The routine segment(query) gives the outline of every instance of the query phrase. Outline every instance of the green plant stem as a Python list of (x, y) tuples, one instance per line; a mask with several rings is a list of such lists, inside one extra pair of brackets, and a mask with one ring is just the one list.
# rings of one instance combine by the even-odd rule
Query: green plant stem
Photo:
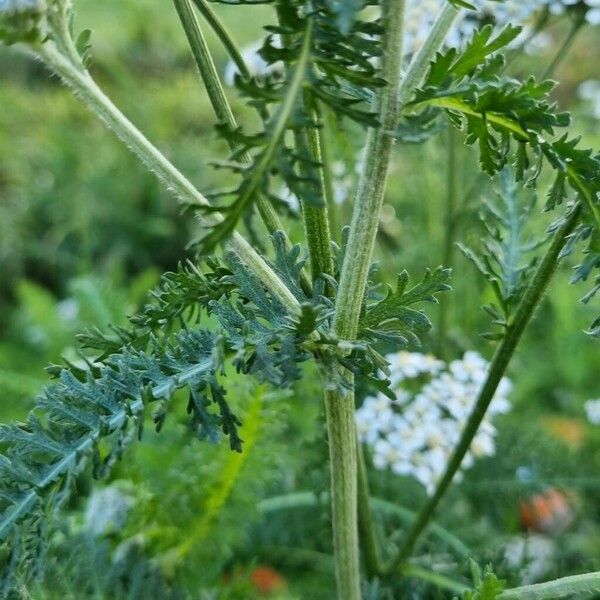
[[(402, 58), (402, 26), (404, 7), (401, 3), (388, 1), (384, 9), (389, 20), (388, 33), (384, 50), (384, 78), (391, 83), (378, 100), (376, 107), (380, 115), (381, 129), (370, 130), (367, 144), (365, 165), (359, 181), (351, 228), (344, 261), (336, 305), (335, 329), (342, 339), (352, 339), (356, 336), (367, 278), (373, 251), (384, 194), (392, 144), (391, 132), (395, 129), (399, 111), (425, 76), (430, 61), (441, 46), (448, 31), (460, 12), (447, 2), (434, 25), (425, 43), (413, 58), (405, 75), (401, 80), (399, 72)], [(372, 526), (366, 523), (370, 518), (370, 507), (364, 503), (369, 496), (367, 475), (358, 477), (361, 529), (367, 531), (368, 539), (363, 539), (363, 549), (372, 569), (377, 564), (374, 558)], [(381, 572), (381, 565), (376, 568)]]
[(405, 565), (402, 569), (402, 576), (416, 578), (431, 584), (441, 589), (447, 590), (455, 593), (462, 594), (470, 589), (468, 586), (445, 575), (416, 565)]
[[(200, 25), (193, 10), (191, 0), (173, 0), (174, 4), (190, 46), (193, 56), (204, 84), (217, 119), (219, 123), (224, 124), (232, 131), (238, 127), (235, 117), (226, 96)], [(291, 243), (285, 233), (283, 225), (270, 201), (261, 194), (257, 194), (256, 203), (260, 215), (268, 231), (271, 235), (277, 231), (284, 232), (287, 249), (291, 249)], [(252, 161), (250, 155), (246, 152), (239, 154), (239, 161), (249, 165)], [(310, 284), (305, 273), (301, 273), (302, 284), (305, 291), (310, 290)], [(236, 146), (233, 142), (229, 141), (230, 150), (236, 150)], [(211, 15), (215, 16), (209, 6), (205, 7)], [(241, 70), (242, 74), (248, 72), (244, 65), (245, 70)], [(196, 3), (205, 6), (202, 1)], [(241, 56), (237, 60), (244, 62)]]
[[(378, 95), (374, 107), (379, 116), (380, 127), (369, 131), (367, 139), (366, 162), (358, 187), (350, 232), (339, 285), (333, 327), (336, 334), (343, 339), (354, 339), (357, 334), (361, 309), (383, 201), (393, 141), (391, 133), (395, 127), (398, 107), (397, 100), (401, 66), (404, 8), (404, 0), (386, 0), (383, 4), (384, 35), (382, 73), (388, 84)], [(357, 493), (357, 449), (354, 416), (354, 394), (352, 389), (341, 389), (333, 376), (325, 395), (330, 456), (332, 512), (339, 600), (360, 600)], [(354, 384), (349, 374), (343, 375)]]
[(454, 7), (450, 2), (446, 2), (444, 7), (437, 18), (432, 27), (425, 42), (414, 55), (400, 84), (397, 97), (400, 107), (408, 102), (412, 94), (425, 78), (430, 62), (442, 45), (446, 36), (452, 25), (460, 13), (460, 10)]
[[(193, 207), (205, 208), (210, 206), (209, 202), (194, 186), (120, 111), (97, 85), (87, 71), (80, 65), (74, 62), (77, 52), (73, 49), (69, 52), (70, 58), (62, 52), (49, 40), (38, 49), (39, 56), (65, 83), (86, 106), (104, 122), (106, 126), (116, 134), (142, 163), (162, 181), (169, 190), (173, 191), (183, 204)], [(287, 306), (294, 310), (298, 308), (298, 303), (295, 297), (265, 261), (239, 233), (235, 232), (228, 243), (244, 263), (256, 272), (266, 286)], [(218, 212), (207, 215), (198, 214), (199, 222), (207, 228), (219, 223), (222, 217)]]
[[(457, 189), (456, 180), (458, 169), (456, 133), (452, 127), (448, 131), (447, 148), (445, 214), (444, 219), (444, 236), (442, 262), (443, 267), (452, 267), (456, 225), (456, 196)], [(451, 299), (445, 293), (440, 299), (438, 330), (438, 354), (440, 358), (446, 358), (448, 315)]]
[(600, 593), (600, 571), (572, 576), (570, 576), (547, 582), (510, 589), (504, 591), (498, 596), (499, 600), (556, 600), (560, 598), (564, 598), (578, 596), (584, 594), (595, 594)]
[[(331, 251), (331, 239), (327, 205), (324, 172), (322, 164), (322, 158), (320, 134), (316, 122), (306, 131), (295, 131), (296, 146), (299, 153), (310, 156), (311, 160), (320, 166), (303, 167), (303, 176), (314, 179), (317, 193), (322, 201), (322, 206), (316, 206), (305, 200), (300, 199), (305, 232), (308, 247), (313, 281), (323, 274), (333, 276), (333, 261)], [(313, 114), (313, 120), (317, 115)]]
[(368, 130), (364, 167), (358, 184), (348, 241), (339, 285), (334, 323), (335, 332), (343, 339), (351, 340), (356, 337), (368, 274), (372, 258), (385, 191), (393, 141), (392, 133), (397, 123), (403, 32), (404, 4), (402, 0), (385, 0), (383, 4), (383, 14), (386, 31), (382, 55), (383, 59), (382, 76), (389, 83), (375, 99), (374, 109), (379, 115), (380, 127)]
[[(259, 502), (258, 509), (266, 514), (286, 510), (317, 507), (327, 499), (320, 498), (313, 492), (296, 492), (280, 496), (268, 498)], [(428, 533), (450, 549), (461, 559), (467, 559), (472, 556), (472, 552), (461, 540), (437, 523), (432, 522), (428, 529)], [(416, 515), (414, 511), (377, 497), (370, 497), (369, 500), (374, 512), (383, 516), (397, 518), (406, 523), (414, 522)]]
[(247, 79), (251, 76), (244, 59), (238, 49), (236, 44), (233, 40), (217, 15), (206, 0), (193, 0), (194, 4), (212, 29), (223, 45), (231, 58), (236, 65), (241, 76)]
[(325, 194), (325, 198), (328, 209), (328, 215), (332, 239), (337, 240), (338, 236), (338, 224), (337, 209), (335, 201), (334, 185), (331, 160), (330, 135), (328, 137), (327, 119), (324, 119), (324, 115), (317, 104), (317, 112), (319, 119), (323, 122), (322, 129), (319, 130), (319, 137), (321, 154), (323, 169), (323, 179)]
[(382, 567), (382, 563), (379, 545), (372, 517), (370, 498), (370, 493), (368, 479), (368, 475), (362, 446), (357, 442), (358, 495), (358, 521), (360, 541), (360, 546), (365, 564), (367, 576), (372, 579), (380, 575)]
[[(325, 389), (325, 407), (329, 447), (331, 494), (333, 537), (338, 600), (360, 600), (359, 539), (357, 525), (357, 486), (356, 431), (354, 416), (354, 397), (351, 390)], [(346, 372), (345, 376), (353, 385), (353, 376)]]
[(573, 22), (567, 36), (558, 50), (553, 59), (544, 72), (541, 79), (549, 79), (553, 77), (558, 67), (566, 57), (576, 38), (578, 33), (581, 31), (586, 22), (584, 17), (576, 17)]
[(439, 503), (447, 490), (469, 449), (518, 344), (536, 308), (540, 302), (558, 263), (560, 254), (569, 236), (573, 231), (580, 218), (581, 206), (579, 203), (572, 208), (555, 234), (549, 248), (539, 265), (517, 308), (514, 317), (508, 327), (505, 336), (496, 351), (490, 365), (489, 372), (457, 445), (442, 477), (433, 495), (419, 512), (403, 543), (394, 557), (389, 561), (384, 570), (384, 574), (390, 574), (409, 558), (418, 540), (434, 515)]

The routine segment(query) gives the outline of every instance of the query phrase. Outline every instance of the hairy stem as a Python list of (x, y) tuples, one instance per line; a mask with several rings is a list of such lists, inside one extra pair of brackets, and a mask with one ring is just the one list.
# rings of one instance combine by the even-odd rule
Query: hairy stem
[(541, 583), (505, 590), (498, 596), (499, 600), (556, 600), (560, 598), (567, 598), (581, 595), (596, 594), (600, 592), (600, 572), (593, 572), (572, 576), (570, 576), (547, 582)]
[[(391, 133), (396, 124), (398, 105), (397, 101), (401, 66), (404, 7), (404, 0), (384, 0), (383, 7), (385, 34), (383, 45), (383, 76), (389, 83), (377, 96), (375, 108), (379, 116), (380, 128), (369, 130), (365, 166), (359, 184), (352, 219), (351, 228), (339, 285), (334, 320), (334, 332), (343, 339), (353, 339), (357, 335), (360, 314), (382, 206), (393, 141)], [(341, 389), (326, 390), (327, 421), (330, 452), (334, 541), (339, 598), (345, 600), (359, 600), (360, 594), (359, 561), (357, 519), (357, 450), (354, 414), (354, 392), (349, 389)]]
[[(322, 157), (320, 133), (316, 122), (306, 131), (296, 131), (295, 136), (296, 146), (300, 153), (309, 156), (311, 161), (320, 166), (303, 166), (303, 177), (314, 179), (314, 184), (318, 196), (322, 202), (322, 206), (315, 206), (304, 199), (300, 199), (305, 231), (309, 253), (310, 262), (313, 281), (323, 274), (333, 276), (333, 261), (331, 251), (331, 240), (324, 174), (322, 163)], [(316, 119), (316, 114), (312, 113), (313, 119)]]
[(578, 203), (571, 210), (554, 236), (549, 248), (539, 265), (517, 308), (514, 317), (508, 327), (505, 336), (497, 349), (491, 362), (488, 375), (457, 445), (442, 477), (433, 495), (419, 512), (403, 543), (394, 557), (389, 561), (384, 570), (384, 574), (390, 574), (411, 555), (416, 543), (433, 517), (438, 506), (453, 479), (469, 449), (518, 344), (536, 308), (540, 302), (558, 263), (560, 254), (566, 242), (579, 220), (582, 206)]
[[(210, 206), (209, 202), (181, 172), (130, 122), (97, 85), (87, 71), (60, 52), (52, 42), (45, 42), (39, 50), (39, 56), (65, 83), (86, 106), (103, 121), (108, 128), (114, 132), (151, 172), (155, 174), (180, 200), (184, 204), (192, 207), (205, 208)], [(239, 255), (240, 259), (256, 272), (266, 286), (287, 306), (293, 309), (299, 307), (295, 297), (275, 273), (243, 237), (235, 231), (229, 242), (232, 249)], [(198, 217), (201, 224), (206, 227), (215, 226), (222, 218), (218, 212), (207, 215), (199, 214)]]
[(395, 128), (398, 114), (398, 97), (400, 86), (404, 1), (386, 0), (383, 4), (386, 31), (383, 50), (383, 76), (389, 83), (376, 98), (375, 109), (379, 115), (380, 127), (369, 130), (368, 134), (364, 167), (358, 184), (349, 237), (342, 269), (337, 299), (334, 326), (336, 333), (344, 339), (354, 339), (358, 330), (359, 319), (378, 228), (380, 214), (385, 192), (393, 142), (392, 132)]
[[(441, 46), (448, 31), (460, 12), (448, 3), (440, 14), (421, 49), (414, 56), (404, 77), (400, 80), (402, 38), (401, 33), (404, 6), (398, 4), (393, 8), (393, 2), (388, 2), (387, 11), (396, 11), (394, 23), (387, 33), (396, 30), (396, 37), (389, 35), (384, 52), (384, 77), (392, 83), (386, 90), (380, 100), (379, 108), (382, 129), (370, 131), (367, 145), (365, 166), (359, 182), (351, 230), (342, 272), (336, 307), (336, 330), (343, 338), (352, 339), (356, 334), (379, 219), (392, 144), (389, 132), (394, 130), (400, 109), (405, 104), (416, 87), (423, 80), (430, 62)], [(373, 547), (375, 542), (371, 525), (365, 522), (370, 520), (370, 508), (365, 501), (369, 495), (366, 472), (358, 480), (359, 489), (358, 500), (361, 504), (359, 511), (361, 527), (370, 537), (362, 542), (369, 568), (376, 566)]]
[[(329, 446), (332, 516), (337, 590), (339, 600), (361, 600), (357, 519), (357, 489), (356, 430), (354, 416), (354, 397), (352, 391), (336, 389), (326, 389), (325, 396), (326, 417)], [(352, 379), (351, 375), (346, 372), (345, 377)]]

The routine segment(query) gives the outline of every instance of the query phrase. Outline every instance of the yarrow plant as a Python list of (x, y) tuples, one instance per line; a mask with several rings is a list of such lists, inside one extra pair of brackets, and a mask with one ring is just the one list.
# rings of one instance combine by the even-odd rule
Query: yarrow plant
[[(430, 355), (402, 351), (386, 357), (390, 365), (390, 382), (396, 396), (393, 400), (383, 394), (367, 397), (356, 413), (357, 432), (360, 440), (371, 449), (373, 464), (378, 469), (390, 469), (394, 474), (412, 476), (422, 484), (429, 495), (433, 494), (454, 448), (459, 439), (482, 385), (486, 380), (489, 364), (477, 352), (469, 351), (460, 359), (447, 364)], [(508, 411), (511, 407), (507, 397), (512, 387), (508, 379), (503, 378), (467, 454), (460, 467), (467, 470), (477, 458), (494, 455), (496, 430), (492, 422), (494, 416)], [(461, 472), (455, 475), (455, 481), (460, 480)]]
[[(595, 280), (584, 301), (591, 302), (599, 288), (600, 158), (564, 132), (571, 120), (552, 100), (553, 81), (531, 77), (523, 81), (505, 75), (506, 56), (523, 31), (510, 10), (478, 13), (479, 3), (442, 1), (435, 20), (407, 44), (404, 0), (338, 2), (330, 0), (226, 0), (239, 11), (261, 2), (275, 9), (260, 45), (260, 63), (241, 52), (207, 0), (172, 0), (215, 115), (216, 132), (231, 151), (217, 163), (236, 185), (202, 194), (120, 111), (91, 76), (90, 31), (76, 34), (70, 0), (0, 0), (0, 39), (39, 59), (76, 94), (176, 196), (200, 230), (188, 260), (175, 272), (168, 272), (127, 327), (81, 334), (82, 362), (49, 368), (54, 380), (40, 395), (27, 421), (0, 428), (0, 538), (7, 548), (1, 588), (7, 595), (39, 573), (53, 517), (73, 492), (73, 480), (88, 463), (97, 477), (107, 474), (142, 434), (145, 418), (150, 415), (158, 431), (168, 426), (172, 406), (185, 390), (190, 429), (201, 439), (225, 440), (233, 452), (244, 452), (240, 418), (230, 406), (226, 378), (229, 368), (275, 388), (292, 387), (303, 375), (302, 363), (314, 362), (321, 372), (329, 448), (331, 517), (338, 598), (352, 600), (361, 598), (361, 581), (400, 577), (453, 480), (474, 456), (493, 453), (492, 416), (507, 409), (506, 370), (561, 259), (583, 248), (583, 259), (575, 271), (574, 282)], [(487, 205), (487, 235), (480, 248), (463, 248), (490, 285), (493, 355), (489, 363), (473, 352), (447, 365), (435, 359), (397, 352), (424, 340), (432, 325), (424, 309), (450, 290), (450, 269), (443, 265), (409, 277), (399, 256), (399, 273), (391, 286), (378, 280), (372, 261), (394, 144), (423, 141), (450, 127), (478, 152), (480, 170), (488, 177), (502, 180), (501, 202)], [(398, 548), (384, 555), (371, 522), (367, 475), (358, 454), (355, 403), (357, 385), (372, 391), (358, 414), (359, 434), (374, 447), (376, 464), (416, 475), (430, 495), (406, 531)], [(353, 196), (351, 221), (334, 244), (330, 224), (334, 168), (323, 140), (333, 117), (346, 138), (364, 130), (364, 155)], [(597, 589), (599, 576), (592, 574), (549, 583), (533, 597), (527, 588), (506, 589), (487, 571), (464, 598), (545, 598)], [(255, 113), (249, 124), (237, 124), (204, 34), (211, 27), (235, 64), (227, 77)], [(538, 213), (515, 190), (550, 182), (544, 208), (555, 216), (548, 240), (527, 244), (524, 225)], [(304, 239), (291, 241), (281, 189), (290, 191), (299, 200)], [(241, 232), (256, 214), (265, 226), (259, 243), (249, 242)], [(581, 2), (566, 10), (593, 20), (593, 5)], [(470, 24), (457, 43), (452, 27), (468, 20)], [(600, 336), (600, 318), (588, 328), (591, 336)]]

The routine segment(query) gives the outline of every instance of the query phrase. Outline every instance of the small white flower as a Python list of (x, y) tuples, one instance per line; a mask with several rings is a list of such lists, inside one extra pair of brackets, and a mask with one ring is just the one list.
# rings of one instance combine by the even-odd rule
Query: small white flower
[(588, 421), (594, 425), (600, 425), (600, 399), (593, 400), (589, 400), (585, 402), (584, 407)]

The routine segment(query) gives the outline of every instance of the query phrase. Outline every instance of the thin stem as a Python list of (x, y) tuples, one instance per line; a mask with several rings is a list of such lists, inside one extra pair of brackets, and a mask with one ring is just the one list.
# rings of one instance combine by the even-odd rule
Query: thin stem
[(445, 575), (416, 565), (405, 565), (402, 569), (402, 575), (411, 578), (416, 578), (431, 584), (441, 589), (444, 589), (455, 593), (462, 594), (470, 589), (468, 586)]
[[(209, 97), (212, 107), (219, 122), (226, 125), (230, 130), (235, 130), (238, 126), (234, 115), (226, 96), (200, 25), (194, 11), (190, 0), (173, 0), (191, 49), (195, 61)], [(287, 249), (291, 249), (291, 243), (284, 231), (284, 227), (270, 201), (261, 194), (257, 194), (256, 203), (260, 215), (268, 231), (271, 235), (278, 231), (284, 232)], [(239, 162), (249, 164), (253, 161), (248, 152), (244, 152), (239, 155)], [(310, 290), (310, 283), (303, 272), (302, 275), (302, 285), (305, 290)], [(236, 144), (228, 140), (231, 151), (236, 150)], [(204, 7), (216, 18), (210, 7)], [(243, 59), (240, 55), (239, 59), (243, 64)], [(201, 1), (197, 4), (205, 5)]]
[(236, 65), (241, 76), (248, 80), (251, 76), (244, 59), (240, 53), (235, 43), (222, 23), (218, 16), (213, 10), (206, 0), (192, 0), (197, 8), (222, 43), (229, 55)]
[(460, 10), (454, 7), (450, 2), (446, 2), (444, 7), (432, 27), (425, 42), (414, 55), (402, 80), (398, 90), (398, 101), (401, 107), (407, 103), (411, 95), (424, 79), (429, 67), (430, 62), (442, 45), (447, 34), (455, 20), (460, 13)]
[(371, 580), (379, 575), (383, 565), (379, 548), (379, 544), (373, 522), (370, 503), (370, 493), (368, 479), (368, 475), (362, 446), (357, 442), (358, 493), (358, 520), (360, 539), (360, 544), (366, 568), (367, 575)]
[(544, 72), (541, 79), (548, 79), (553, 77), (558, 67), (566, 57), (578, 34), (586, 22), (584, 17), (576, 17), (573, 21), (571, 27), (567, 36), (558, 50), (553, 59)]
[(332, 238), (337, 240), (338, 234), (338, 222), (335, 198), (331, 157), (330, 138), (328, 126), (329, 122), (325, 115), (317, 104), (316, 108), (318, 117), (323, 123), (322, 127), (319, 131), (321, 156), (323, 179), (325, 194), (325, 199), (328, 209), (328, 214)]
[[(180, 171), (135, 127), (100, 89), (87, 71), (64, 56), (52, 42), (45, 42), (38, 51), (40, 56), (46, 63), (84, 103), (95, 114), (112, 130), (139, 159), (154, 174), (186, 205), (203, 208), (210, 206), (208, 201)], [(240, 259), (256, 272), (266, 286), (287, 306), (294, 310), (298, 308), (298, 303), (295, 297), (276, 274), (241, 235), (235, 231), (229, 242), (233, 250), (239, 255)], [(219, 223), (222, 217), (218, 212), (207, 215), (198, 214), (199, 222), (206, 227), (210, 227)]]
[(442, 477), (433, 495), (420, 511), (403, 544), (384, 569), (385, 574), (390, 574), (411, 555), (416, 543), (434, 515), (439, 503), (447, 490), (467, 453), (519, 342), (536, 308), (540, 302), (558, 263), (560, 254), (566, 242), (579, 220), (582, 207), (578, 202), (565, 218), (563, 223), (554, 235), (552, 242), (536, 271), (517, 308), (515, 315), (493, 357), (487, 378), (481, 390), (458, 443)]
[[(325, 198), (326, 192), (324, 174), (322, 164), (322, 158), (320, 134), (317, 123), (313, 123), (306, 133), (302, 131), (295, 131), (295, 137), (296, 145), (299, 153), (309, 156), (311, 161), (320, 166), (302, 166), (303, 176), (314, 180), (317, 194), (321, 199), (323, 206), (316, 206), (303, 199), (300, 199), (311, 267), (312, 279), (316, 280), (321, 274), (333, 275), (333, 261), (331, 251), (331, 239), (328, 214), (328, 208)], [(312, 113), (313, 119), (316, 119), (316, 114)]]
[[(457, 188), (456, 176), (458, 170), (456, 133), (453, 128), (448, 129), (447, 150), (446, 198), (444, 224), (444, 237), (442, 263), (443, 267), (452, 267), (456, 225), (455, 217)], [(446, 294), (440, 300), (438, 331), (438, 353), (441, 358), (445, 358), (447, 339), (448, 314), (450, 306), (450, 295)]]

